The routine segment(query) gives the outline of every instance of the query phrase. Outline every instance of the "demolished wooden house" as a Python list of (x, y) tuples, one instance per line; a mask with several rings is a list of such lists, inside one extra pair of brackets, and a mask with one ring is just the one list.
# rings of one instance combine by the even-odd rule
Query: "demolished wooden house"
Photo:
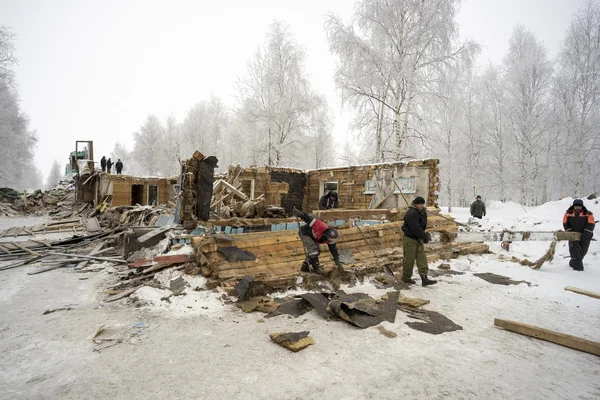
[[(298, 221), (293, 218), (268, 218), (263, 211), (270, 207), (280, 208), (290, 217), (294, 208), (311, 211), (320, 219), (340, 230), (339, 250), (347, 270), (363, 274), (381, 272), (385, 264), (395, 271), (401, 268), (403, 234), (401, 230), (403, 216), (410, 202), (417, 196), (424, 197), (430, 210), (428, 222), (430, 231), (442, 232), (445, 242), (426, 246), (429, 260), (448, 259), (463, 254), (488, 252), (488, 246), (478, 243), (453, 243), (452, 238), (457, 229), (453, 220), (440, 215), (436, 208), (439, 185), (438, 160), (429, 159), (416, 161), (332, 168), (305, 171), (296, 169), (265, 166), (245, 168), (232, 165), (223, 179), (227, 181), (226, 189), (214, 191), (211, 205), (222, 215), (225, 208), (232, 218), (209, 221), (218, 233), (207, 236), (194, 236), (190, 238), (195, 248), (199, 272), (228, 291), (244, 276), (250, 276), (274, 290), (282, 290), (295, 285), (300, 274), (300, 265), (305, 256), (302, 244), (298, 237)], [(319, 198), (327, 190), (338, 190), (340, 209), (317, 210)], [(327, 271), (334, 270), (334, 265), (325, 245), (321, 259)], [(243, 205), (254, 204), (257, 218), (243, 218)]]

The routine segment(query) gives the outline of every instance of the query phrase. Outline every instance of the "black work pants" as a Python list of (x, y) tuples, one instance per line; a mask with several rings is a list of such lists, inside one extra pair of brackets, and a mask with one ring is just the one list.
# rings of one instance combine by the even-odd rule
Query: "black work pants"
[(582, 240), (578, 241), (569, 241), (569, 250), (571, 259), (576, 260), (583, 260), (588, 251), (590, 244), (591, 240)]

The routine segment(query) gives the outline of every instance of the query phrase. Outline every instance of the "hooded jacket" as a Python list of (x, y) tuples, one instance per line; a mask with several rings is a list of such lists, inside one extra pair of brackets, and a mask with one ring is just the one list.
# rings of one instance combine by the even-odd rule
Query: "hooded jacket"
[(425, 231), (427, 224), (427, 213), (425, 208), (420, 212), (413, 203), (408, 209), (404, 217), (404, 223), (402, 227), (402, 230), (407, 237), (417, 240), (428, 240)]
[(477, 217), (481, 217), (486, 215), (486, 209), (485, 204), (482, 200), (477, 200), (471, 204), (470, 209), (470, 214), (473, 216)]

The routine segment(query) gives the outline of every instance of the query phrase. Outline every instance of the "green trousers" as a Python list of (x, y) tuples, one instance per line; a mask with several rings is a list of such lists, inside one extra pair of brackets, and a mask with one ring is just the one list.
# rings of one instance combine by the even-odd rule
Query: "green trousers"
[(420, 241), (404, 236), (403, 245), (403, 269), (402, 280), (405, 281), (411, 279), (412, 274), (415, 261), (416, 260), (418, 271), (420, 275), (428, 275), (428, 265), (423, 243)]

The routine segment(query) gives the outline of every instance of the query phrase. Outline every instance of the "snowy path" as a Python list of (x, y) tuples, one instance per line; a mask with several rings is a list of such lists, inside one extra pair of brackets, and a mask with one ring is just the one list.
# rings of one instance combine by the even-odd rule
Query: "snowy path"
[[(452, 269), (465, 271), (465, 275), (439, 278), (442, 282), (430, 288), (414, 287), (403, 294), (432, 300), (423, 308), (441, 312), (464, 329), (436, 336), (410, 329), (405, 323), (411, 319), (398, 311), (396, 322), (382, 324), (387, 329), (399, 335), (391, 340), (374, 328), (358, 330), (342, 322), (326, 322), (313, 311), (298, 318), (278, 317), (259, 323), (262, 313), (245, 314), (230, 305), (218, 305), (219, 293), (201, 292), (210, 299), (205, 310), (202, 304), (186, 303), (180, 311), (98, 302), (99, 287), (112, 277), (104, 273), (90, 274), (88, 280), (79, 280), (80, 274), (59, 270), (33, 276), (26, 275), (27, 268), (0, 272), (0, 391), (6, 399), (222, 399), (544, 399), (600, 399), (600, 357), (502, 330), (493, 326), (493, 317), (510, 319), (594, 340), (600, 342), (600, 301), (563, 290), (566, 285), (600, 292), (600, 242), (593, 242), (584, 273), (569, 269), (565, 245), (558, 245), (556, 260), (538, 270), (498, 260), (497, 255), (473, 256), (451, 261)], [(133, 322), (143, 322), (148, 326), (134, 343), (121, 344), (97, 353), (92, 342), (86, 339), (97, 324), (105, 322), (109, 326), (129, 330)], [(270, 342), (268, 332), (309, 330), (316, 344), (298, 353), (292, 353)], [(495, 286), (473, 276), (473, 272), (491, 272), (530, 282), (534, 285)], [(521, 251), (532, 254), (543, 251), (544, 243), (524, 243)], [(363, 291), (379, 295), (385, 293), (367, 282), (348, 291)], [(73, 310), (43, 315), (44, 310), (72, 305)], [(501, 253), (496, 243), (491, 250)]]

